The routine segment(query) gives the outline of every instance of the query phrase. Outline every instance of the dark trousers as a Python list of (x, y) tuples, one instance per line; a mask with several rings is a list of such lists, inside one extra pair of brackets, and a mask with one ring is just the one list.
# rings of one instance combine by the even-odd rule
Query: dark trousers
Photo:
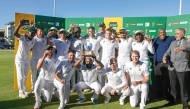
[(188, 75), (189, 71), (187, 72), (188, 71), (184, 72), (178, 72), (175, 70), (171, 71), (169, 71), (170, 82), (171, 88), (171, 95), (173, 96), (174, 100), (176, 100), (177, 92), (177, 82), (179, 81), (181, 95), (181, 99), (183, 106), (188, 106)]
[(160, 97), (164, 97), (167, 99), (165, 100), (171, 101), (172, 99), (172, 97), (170, 93), (171, 88), (170, 87), (169, 73), (167, 72), (169, 72), (168, 69), (168, 64), (166, 64), (158, 63), (158, 64), (154, 66), (154, 70), (156, 83), (156, 88), (157, 96)]

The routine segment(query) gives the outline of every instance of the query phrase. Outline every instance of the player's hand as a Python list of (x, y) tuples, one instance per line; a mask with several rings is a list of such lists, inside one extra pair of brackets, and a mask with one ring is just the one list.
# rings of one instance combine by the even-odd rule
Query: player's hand
[(65, 79), (61, 79), (60, 83), (61, 82), (63, 84), (65, 84)]
[(114, 87), (111, 91), (111, 95), (114, 95), (116, 91), (116, 89)]
[(45, 56), (46, 58), (49, 53), (49, 51), (47, 50), (45, 50), (44, 54), (44, 58)]
[(136, 86), (140, 83), (136, 81), (132, 82), (133, 87), (134, 86)]
[(31, 20), (30, 23), (30, 24), (33, 28), (34, 25), (34, 22), (35, 21)]
[(24, 24), (24, 18), (22, 18), (19, 23), (19, 26), (23, 26)]
[(47, 35), (47, 37), (53, 36), (51, 35), (53, 34), (52, 31), (49, 31)]
[(92, 55), (92, 57), (95, 61), (96, 60), (96, 56), (94, 55)]
[(127, 85), (123, 87), (122, 90), (124, 90), (124, 91), (128, 89), (130, 87)]
[(167, 59), (166, 58), (162, 58), (164, 59), (162, 60), (165, 65), (167, 63)]

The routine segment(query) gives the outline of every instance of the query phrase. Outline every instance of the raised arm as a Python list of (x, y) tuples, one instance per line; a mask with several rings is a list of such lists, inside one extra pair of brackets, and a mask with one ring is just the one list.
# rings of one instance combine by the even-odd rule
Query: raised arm
[(80, 62), (81, 64), (81, 62), (84, 58), (83, 54), (82, 57), (78, 60), (75, 62), (74, 66), (79, 69), (81, 68)]
[(21, 26), (22, 28), (24, 21), (24, 19), (21, 19), (18, 26), (16, 28), (13, 33), (17, 38), (20, 38), (20, 34), (18, 32)]
[(65, 83), (65, 79), (61, 79), (59, 76), (59, 73), (61, 73), (62, 67), (62, 63), (61, 61), (56, 69), (55, 78), (55, 79), (59, 81), (60, 83), (64, 84)]
[(44, 60), (46, 57), (48, 53), (48, 51), (45, 51), (43, 56), (39, 61), (37, 64), (37, 66), (36, 66), (38, 70), (42, 67)]
[(96, 69), (99, 70), (101, 70), (104, 66), (101, 62), (97, 60), (95, 55), (93, 56), (92, 57), (97, 64), (97, 65)]

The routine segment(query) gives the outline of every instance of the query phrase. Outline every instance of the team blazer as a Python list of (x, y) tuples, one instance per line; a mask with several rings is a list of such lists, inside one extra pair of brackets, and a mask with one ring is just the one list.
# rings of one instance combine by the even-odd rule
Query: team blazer
[(172, 71), (173, 70), (175, 69), (178, 72), (190, 71), (189, 64), (189, 57), (190, 45), (190, 41), (189, 43), (185, 37), (182, 44), (182, 45), (185, 49), (186, 50), (182, 51), (177, 52), (173, 50), (177, 47), (178, 47), (177, 45), (178, 41), (176, 40), (171, 43), (170, 46), (166, 52), (163, 57), (166, 58), (170, 57), (170, 62), (171, 60), (169, 67), (168, 65), (168, 70)]

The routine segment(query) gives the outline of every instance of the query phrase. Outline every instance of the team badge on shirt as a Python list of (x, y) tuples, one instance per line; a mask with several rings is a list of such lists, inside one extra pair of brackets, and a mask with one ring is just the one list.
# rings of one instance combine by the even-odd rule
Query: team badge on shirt
[(136, 45), (136, 43), (135, 43), (132, 45)]
[(132, 69), (130, 66), (129, 70), (133, 70)]
[(67, 68), (67, 66), (65, 65), (62, 67)]
[(58, 42), (61, 43), (61, 41)]
[(141, 71), (141, 68), (139, 68), (139, 71)]

